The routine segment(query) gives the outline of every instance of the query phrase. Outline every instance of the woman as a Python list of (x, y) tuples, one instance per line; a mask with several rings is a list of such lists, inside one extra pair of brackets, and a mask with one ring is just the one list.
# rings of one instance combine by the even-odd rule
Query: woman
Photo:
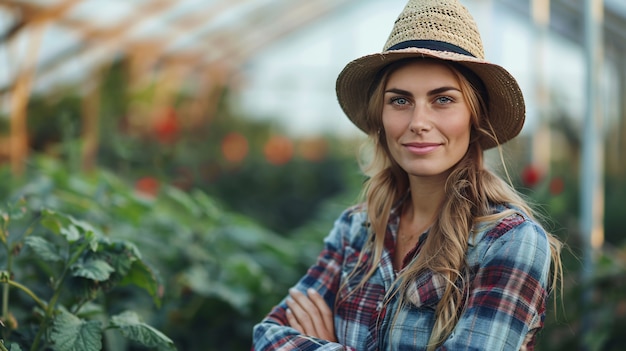
[(345, 211), (336, 222), (316, 263), (290, 291), (288, 296), (254, 329), (254, 350), (528, 350), (533, 348), (537, 332), (542, 328), (548, 294), (555, 286), (560, 273), (560, 243), (534, 220), (529, 207), (513, 188), (484, 167), (483, 150), (500, 145), (519, 134), (524, 120), (524, 100), (515, 79), (503, 68), (485, 61), (481, 41), (475, 23), (465, 8), (456, 1), (411, 0), (400, 15), (382, 53), (362, 57), (348, 64), (337, 78), (338, 99), (347, 116), (371, 137), (375, 154), (365, 170), (369, 177), (364, 189), (364, 202)]

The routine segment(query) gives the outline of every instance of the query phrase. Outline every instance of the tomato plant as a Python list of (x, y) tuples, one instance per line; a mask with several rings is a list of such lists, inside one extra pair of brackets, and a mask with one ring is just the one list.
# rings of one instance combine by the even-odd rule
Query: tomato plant
[[(142, 260), (140, 252), (135, 245), (127, 241), (108, 238), (97, 228), (89, 223), (49, 209), (32, 210), (22, 201), (16, 204), (6, 206), (0, 213), (0, 238), (4, 251), (2, 257), (4, 266), (0, 272), (0, 282), (2, 286), (2, 319), (5, 323), (1, 333), (4, 344), (0, 343), (0, 349), (7, 350), (6, 345), (12, 350), (97, 351), (103, 348), (102, 341), (105, 330), (115, 330), (125, 337), (142, 345), (164, 349), (175, 349), (172, 340), (143, 321), (135, 311), (125, 310), (113, 315), (108, 315), (97, 302), (101, 296), (119, 285), (134, 285), (149, 293), (156, 304), (160, 303), (157, 279), (154, 271)], [(32, 280), (33, 276), (39, 277), (42, 281)], [(17, 296), (16, 291), (26, 296)]]

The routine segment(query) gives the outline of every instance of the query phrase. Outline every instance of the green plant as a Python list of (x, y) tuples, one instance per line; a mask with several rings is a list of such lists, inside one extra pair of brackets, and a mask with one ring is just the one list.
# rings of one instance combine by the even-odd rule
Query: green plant
[[(135, 311), (150, 325), (164, 332), (179, 349), (188, 351), (243, 350), (250, 348), (252, 328), (284, 295), (288, 287), (296, 281), (313, 261), (318, 252), (310, 253), (311, 242), (321, 246), (321, 238), (315, 233), (299, 233), (297, 240), (287, 239), (266, 229), (250, 218), (224, 210), (218, 201), (199, 190), (183, 191), (160, 180), (151, 185), (149, 194), (142, 192), (112, 172), (101, 170), (88, 174), (73, 172), (62, 162), (46, 157), (33, 157), (25, 179), (8, 179), (0, 190), (0, 197), (8, 199), (26, 199), (24, 206), (35, 213), (42, 208), (69, 215), (98, 229), (102, 236), (113, 241), (130, 243), (141, 249), (143, 259), (160, 277), (158, 291), (161, 303), (159, 308), (155, 308), (154, 298), (140, 289), (121, 284), (98, 297), (97, 304), (102, 315), (115, 316), (128, 309)], [(136, 346), (106, 331), (102, 350), (137, 350)], [(24, 274), (22, 281), (39, 295), (49, 287), (46, 274)], [(29, 313), (20, 313), (17, 319), (22, 321)], [(14, 298), (16, 307), (25, 302)], [(33, 250), (22, 250), (21, 256)], [(32, 306), (27, 306), (26, 311), (32, 310)], [(21, 324), (20, 331), (26, 332)], [(325, 230), (330, 230), (330, 222)]]
[[(46, 208), (34, 212), (22, 201), (16, 204), (9, 205), (0, 211), (0, 240), (4, 249), (2, 256), (4, 266), (0, 274), (0, 282), (2, 286), (2, 338), (12, 351), (24, 348), (28, 350), (82, 351), (103, 349), (103, 332), (114, 330), (124, 337), (139, 344), (160, 349), (175, 349), (173, 342), (164, 334), (142, 321), (136, 312), (128, 310), (109, 316), (98, 303), (106, 293), (118, 286), (135, 285), (148, 292), (156, 305), (160, 303), (157, 279), (152, 269), (144, 262), (138, 249), (131, 242), (107, 238), (94, 225)], [(8, 350), (1, 342), (0, 350)], [(20, 296), (16, 292), (26, 295), (30, 300)]]

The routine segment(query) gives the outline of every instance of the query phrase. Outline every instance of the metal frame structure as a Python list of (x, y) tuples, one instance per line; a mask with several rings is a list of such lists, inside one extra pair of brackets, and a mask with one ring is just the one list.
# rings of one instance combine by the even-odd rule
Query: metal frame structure
[[(204, 89), (197, 94), (203, 95), (226, 85), (229, 76), (256, 52), (280, 38), (340, 8), (351, 0), (294, 1), (286, 0), (261, 1), (257, 0), (215, 0), (211, 1), (177, 0), (144, 0), (125, 3), (134, 8), (124, 17), (103, 25), (90, 18), (77, 18), (75, 8), (92, 6), (95, 11), (108, 4), (100, 0), (60, 0), (54, 3), (40, 1), (0, 0), (0, 10), (12, 15), (13, 21), (0, 35), (0, 45), (10, 48), (18, 42), (27, 42), (30, 47), (4, 67), (9, 69), (3, 74), (9, 78), (5, 85), (0, 84), (0, 97), (10, 96), (11, 136), (8, 149), (14, 172), (20, 174), (23, 169), (23, 161), (27, 155), (26, 106), (35, 84), (75, 65), (76, 58), (91, 62), (83, 76), (90, 84), (86, 84), (86, 97), (90, 96), (94, 78), (99, 77), (99, 72), (119, 56), (128, 57), (132, 63), (132, 75), (137, 81), (146, 76), (168, 81), (168, 85), (159, 84), (165, 101), (185, 79), (201, 80), (196, 84)], [(50, 26), (78, 38), (58, 53), (42, 57), (40, 50), (42, 31)], [(84, 151), (84, 162), (88, 163), (97, 142), (97, 113), (85, 113), (87, 128), (84, 135), (89, 151)], [(141, 35), (141, 28), (149, 27), (151, 20), (159, 21), (158, 25), (153, 25), (153, 35)], [(85, 112), (97, 110), (97, 99), (85, 98), (92, 108), (85, 108)], [(205, 112), (213, 110), (218, 100), (214, 100), (211, 106), (203, 103)]]
[[(329, 14), (340, 11), (346, 6), (357, 6), (357, 0), (324, 0), (306, 1), (284, 0), (138, 0), (113, 3), (105, 0), (0, 0), (0, 12), (10, 23), (4, 28), (0, 25), (0, 71), (0, 103), (0, 107), (11, 115), (11, 139), (9, 151), (15, 173), (21, 173), (21, 164), (27, 155), (25, 118), (28, 99), (34, 89), (75, 66), (77, 61), (87, 62), (83, 76), (90, 83), (85, 85), (85, 97), (89, 95), (102, 71), (119, 56), (127, 57), (132, 64), (132, 82), (139, 84), (146, 77), (169, 83), (159, 85), (165, 101), (185, 81), (194, 80), (200, 88), (199, 94), (205, 96), (210, 92), (228, 84), (229, 77), (260, 50), (281, 38)], [(584, 0), (550, 0), (549, 29), (584, 47)], [(602, 28), (605, 53), (615, 56), (612, 61), (623, 65), (626, 47), (626, 6), (615, 5), (623, 0), (605, 0)], [(42, 38), (51, 28), (75, 39), (53, 54), (43, 54)], [(492, 0), (494, 4), (526, 16), (531, 20), (533, 0)], [(97, 16), (103, 7), (116, 5), (126, 9), (116, 17)], [(97, 144), (97, 131), (87, 129), (84, 134)], [(210, 112), (216, 100), (211, 103), (204, 102), (203, 109)], [(97, 107), (97, 99), (87, 99), (93, 107)], [(620, 84), (623, 92), (626, 85), (622, 74)], [(622, 123), (620, 128), (626, 136), (626, 126)], [(97, 120), (86, 124), (97, 126)], [(623, 103), (621, 115), (626, 114)], [(3, 56), (9, 56), (5, 65)]]

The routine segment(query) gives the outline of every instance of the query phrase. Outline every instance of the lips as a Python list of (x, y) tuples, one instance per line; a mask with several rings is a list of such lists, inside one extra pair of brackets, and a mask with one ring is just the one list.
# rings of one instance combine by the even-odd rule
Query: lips
[(402, 145), (410, 152), (414, 154), (423, 155), (432, 152), (441, 146), (441, 144), (439, 143), (407, 143)]

